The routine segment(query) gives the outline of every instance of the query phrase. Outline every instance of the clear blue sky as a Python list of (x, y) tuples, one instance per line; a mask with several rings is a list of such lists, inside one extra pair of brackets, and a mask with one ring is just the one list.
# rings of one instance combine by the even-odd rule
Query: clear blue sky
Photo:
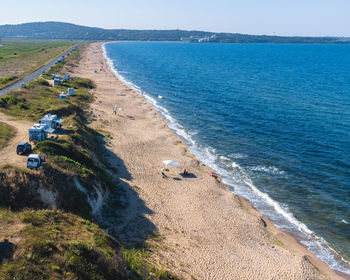
[(325, 35), (350, 37), (350, 0), (215, 0), (122, 0), (60, 0), (56, 1), (44, 0), (2, 0), (0, 14), (0, 24), (12, 24), (37, 21), (64, 21), (84, 25), (108, 28), (151, 29), (174, 29), (203, 30), (219, 32), (234, 32), (251, 34), (306, 35), (314, 36)]

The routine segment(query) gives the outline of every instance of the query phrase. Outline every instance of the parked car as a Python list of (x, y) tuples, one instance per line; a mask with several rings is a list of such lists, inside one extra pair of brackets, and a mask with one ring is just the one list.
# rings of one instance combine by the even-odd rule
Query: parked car
[(27, 159), (27, 168), (36, 168), (43, 167), (46, 163), (46, 155), (32, 154), (30, 154)]
[(17, 146), (16, 151), (17, 154), (25, 154), (29, 153), (32, 149), (32, 147), (29, 143), (25, 142), (21, 143), (20, 142)]

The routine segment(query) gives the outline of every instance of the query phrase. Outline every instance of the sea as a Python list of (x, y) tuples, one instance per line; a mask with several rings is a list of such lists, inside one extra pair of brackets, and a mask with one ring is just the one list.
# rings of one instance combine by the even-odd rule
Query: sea
[(264, 215), (268, 217), (279, 229), (289, 232), (333, 269), (350, 274), (350, 44), (241, 44), (154, 42), (120, 42), (103, 45), (111, 67), (119, 78), (132, 87), (156, 108), (174, 132), (186, 142), (192, 153), (222, 176), (230, 191), (247, 199)]

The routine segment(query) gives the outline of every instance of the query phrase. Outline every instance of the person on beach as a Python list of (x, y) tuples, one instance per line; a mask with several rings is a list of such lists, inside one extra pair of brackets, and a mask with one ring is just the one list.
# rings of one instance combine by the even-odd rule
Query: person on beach
[(161, 172), (162, 178), (167, 178), (167, 175), (163, 172)]

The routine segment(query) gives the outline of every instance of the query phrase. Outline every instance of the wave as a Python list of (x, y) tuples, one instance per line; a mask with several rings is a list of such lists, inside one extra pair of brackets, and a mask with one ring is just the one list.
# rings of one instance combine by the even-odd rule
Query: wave
[(232, 153), (234, 154), (230, 154), (229, 157), (231, 157), (235, 159), (243, 159), (248, 157), (248, 155), (241, 153)]
[[(111, 69), (120, 80), (140, 94), (155, 108), (168, 123), (169, 128), (173, 130), (178, 136), (184, 140), (192, 153), (206, 165), (215, 170), (223, 179), (223, 183), (231, 187), (230, 191), (250, 201), (255, 208), (261, 213), (271, 219), (277, 228), (297, 234), (302, 244), (303, 244), (320, 259), (327, 263), (331, 268), (350, 275), (350, 263), (340, 256), (323, 238), (318, 236), (303, 223), (296, 219), (289, 210), (287, 205), (282, 205), (278, 202), (272, 199), (268, 194), (261, 191), (254, 184), (248, 175), (250, 171), (256, 171), (269, 173), (275, 175), (283, 175), (286, 173), (273, 166), (268, 167), (264, 166), (259, 166), (251, 167), (246, 170), (233, 160), (249, 157), (245, 154), (239, 153), (233, 153), (227, 156), (218, 154), (215, 148), (203, 145), (192, 138), (198, 132), (192, 132), (187, 130), (171, 116), (167, 109), (158, 104), (157, 100), (142, 90), (141, 88), (125, 78), (110, 58), (109, 59), (104, 43), (103, 48), (103, 53)], [(275, 210), (271, 212), (271, 207)]]
[(267, 173), (274, 175), (284, 175), (287, 173), (284, 171), (280, 170), (276, 167), (275, 166), (271, 166), (267, 167), (268, 166), (262, 166), (261, 165), (257, 166), (249, 167), (249, 170), (254, 171), (262, 172)]

